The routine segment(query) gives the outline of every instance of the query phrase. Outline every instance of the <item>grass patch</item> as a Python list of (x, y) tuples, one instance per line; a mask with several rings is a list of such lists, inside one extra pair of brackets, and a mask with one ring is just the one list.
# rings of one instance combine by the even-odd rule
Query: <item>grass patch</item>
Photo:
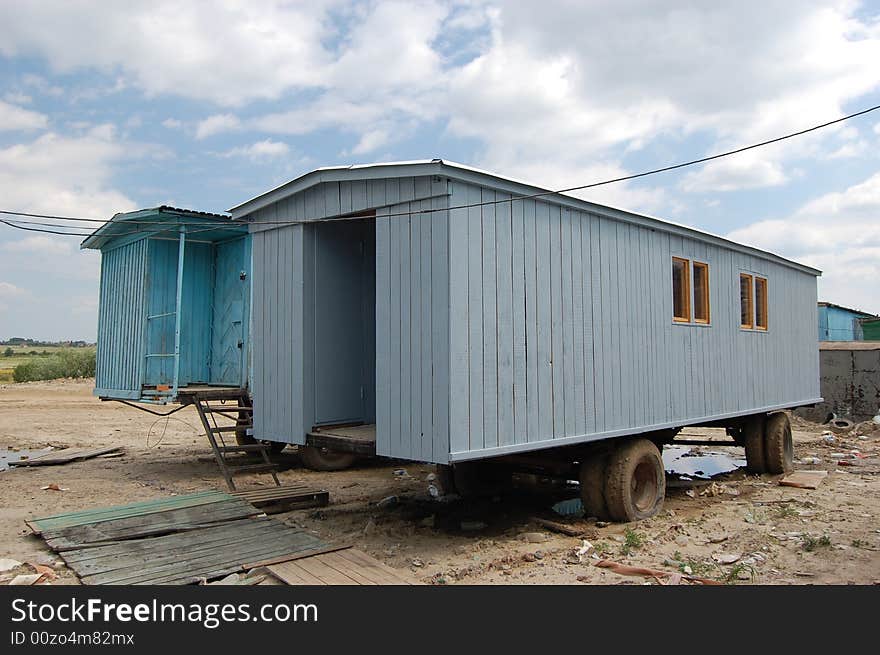
[[(96, 358), (96, 352), (94, 348), (60, 348), (45, 355), (38, 351), (36, 355), (31, 355), (24, 361), (14, 367), (12, 377), (15, 382), (23, 382), (64, 378), (80, 378), (91, 377), (95, 376)], [(2, 364), (6, 364), (6, 357), (2, 357)], [(12, 355), (9, 360), (16, 359)]]
[(745, 572), (748, 572), (749, 580), (753, 581), (755, 577), (755, 569), (752, 567), (742, 563), (736, 563), (728, 570), (722, 581), (726, 584), (736, 584), (740, 579), (740, 575)]
[(799, 516), (798, 512), (795, 508), (788, 504), (778, 506), (775, 510), (774, 513), (775, 518), (780, 519), (795, 518)]
[(620, 549), (620, 553), (625, 556), (630, 555), (635, 550), (639, 549), (644, 544), (645, 536), (641, 533), (636, 532), (633, 530), (628, 528), (625, 533), (624, 542)]
[(675, 567), (681, 574), (704, 577), (711, 573), (718, 567), (713, 563), (692, 558), (685, 558), (678, 550), (673, 555), (673, 559), (664, 561), (664, 565)]
[(823, 535), (817, 538), (810, 535), (805, 535), (803, 543), (803, 551), (811, 552), (821, 548), (830, 548), (832, 544), (830, 539), (827, 535)]

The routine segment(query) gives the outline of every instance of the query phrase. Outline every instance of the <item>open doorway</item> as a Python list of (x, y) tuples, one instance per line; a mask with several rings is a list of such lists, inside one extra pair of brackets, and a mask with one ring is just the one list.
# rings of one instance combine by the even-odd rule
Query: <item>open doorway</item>
[(315, 426), (375, 424), (376, 406), (376, 334), (376, 246), (374, 217), (354, 220), (327, 221), (315, 225), (315, 272), (314, 285), (315, 364)]

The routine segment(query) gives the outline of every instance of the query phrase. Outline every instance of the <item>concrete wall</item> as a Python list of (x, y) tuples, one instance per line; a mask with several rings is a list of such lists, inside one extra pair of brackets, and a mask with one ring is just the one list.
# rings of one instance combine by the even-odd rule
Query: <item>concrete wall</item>
[(880, 407), (880, 346), (873, 349), (820, 349), (820, 390), (824, 401), (813, 408), (798, 409), (797, 414), (814, 421), (823, 422), (830, 412), (857, 422), (869, 419), (875, 415)]

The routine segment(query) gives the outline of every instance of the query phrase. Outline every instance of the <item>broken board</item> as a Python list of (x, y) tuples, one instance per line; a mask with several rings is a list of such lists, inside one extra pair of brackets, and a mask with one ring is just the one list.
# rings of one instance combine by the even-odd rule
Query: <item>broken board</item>
[(316, 537), (267, 517), (256, 517), (236, 520), (194, 530), (141, 539), (126, 540), (103, 546), (64, 551), (60, 553), (65, 562), (80, 578), (83, 584), (97, 585), (190, 584), (218, 578), (244, 570), (245, 562), (323, 548), (327, 545)]
[(118, 456), (122, 455), (122, 447), (85, 448), (70, 448), (53, 451), (27, 459), (9, 462), (10, 466), (18, 467), (29, 466), (41, 466), (60, 465), (105, 455), (111, 455)]
[(809, 489), (817, 489), (829, 472), (822, 470), (809, 471), (804, 470), (802, 471), (797, 471), (786, 476), (778, 482), (782, 486), (786, 486)]
[(268, 514), (275, 513), (308, 507), (322, 507), (329, 504), (329, 492), (300, 485), (286, 485), (279, 487), (269, 487), (261, 489), (234, 492), (230, 495), (244, 500)]
[(352, 548), (345, 548), (310, 555), (265, 566), (268, 571), (287, 584), (295, 586), (305, 585), (421, 585), (419, 581), (409, 574), (391, 568), (363, 552)]
[(215, 491), (210, 491), (112, 507), (94, 509), (33, 519), (27, 522), (86, 584), (188, 584), (215, 579), (243, 570), (247, 562), (288, 559), (302, 552), (324, 552), (330, 547), (313, 535), (268, 518), (243, 497)]

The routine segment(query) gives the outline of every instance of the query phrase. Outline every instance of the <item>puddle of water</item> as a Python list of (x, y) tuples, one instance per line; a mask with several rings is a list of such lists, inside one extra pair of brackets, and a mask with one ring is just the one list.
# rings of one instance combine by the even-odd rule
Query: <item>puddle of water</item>
[(718, 475), (732, 471), (744, 466), (747, 462), (741, 452), (731, 452), (725, 449), (714, 449), (707, 447), (698, 447), (671, 445), (664, 447), (662, 455), (665, 469), (669, 473), (696, 478), (708, 479)]
[(0, 449), (0, 471), (4, 471), (10, 468), (9, 463), (31, 458), (51, 452), (53, 448), (46, 448), (42, 449), (20, 449), (16, 450), (6, 449)]

